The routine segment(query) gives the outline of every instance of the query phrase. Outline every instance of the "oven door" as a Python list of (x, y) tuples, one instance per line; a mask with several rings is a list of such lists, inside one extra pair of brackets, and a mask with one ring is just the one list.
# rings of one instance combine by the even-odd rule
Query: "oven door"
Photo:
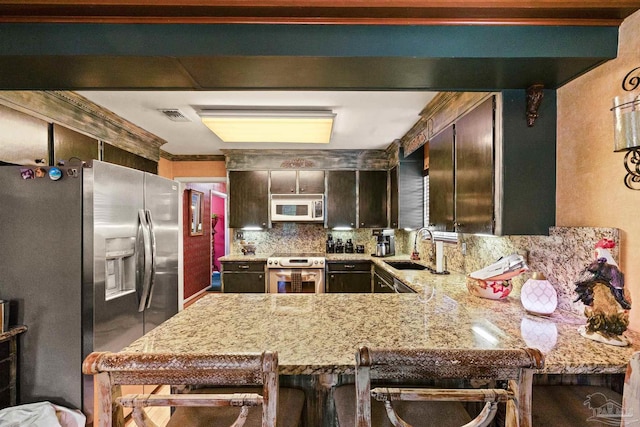
[(324, 293), (324, 269), (310, 268), (284, 268), (280, 269), (269, 269), (269, 293)]

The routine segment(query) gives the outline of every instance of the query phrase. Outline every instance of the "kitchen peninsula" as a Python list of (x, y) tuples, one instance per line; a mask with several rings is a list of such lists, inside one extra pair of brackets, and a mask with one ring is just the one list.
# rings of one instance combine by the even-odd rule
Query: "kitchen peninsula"
[[(471, 296), (466, 289), (464, 275), (453, 273), (449, 275), (434, 275), (424, 271), (400, 271), (387, 266), (383, 260), (373, 258), (372, 262), (413, 288), (417, 293), (395, 294), (210, 294), (133, 343), (124, 351), (147, 352), (254, 352), (270, 349), (278, 352), (283, 384), (313, 384), (318, 394), (341, 381), (344, 376), (334, 374), (353, 374), (355, 352), (358, 346), (457, 348), (507, 348), (538, 347), (545, 355), (545, 366), (541, 373), (556, 374), (623, 374), (633, 351), (640, 350), (640, 337), (629, 332), (634, 345), (624, 348), (610, 346), (582, 338), (576, 329), (585, 321), (575, 314), (558, 312), (547, 318), (532, 316), (526, 313), (517, 297), (511, 296), (502, 301), (487, 300)], [(329, 419), (320, 419), (332, 415), (330, 403), (313, 401), (307, 394), (311, 425), (332, 425)]]

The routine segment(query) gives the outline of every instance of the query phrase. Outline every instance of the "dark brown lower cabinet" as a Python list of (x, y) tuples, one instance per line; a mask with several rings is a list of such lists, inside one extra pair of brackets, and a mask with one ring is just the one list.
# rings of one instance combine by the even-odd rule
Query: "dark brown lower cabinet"
[(17, 341), (18, 335), (28, 330), (25, 326), (12, 327), (8, 332), (0, 333), (0, 409), (17, 405), (17, 364), (18, 354)]
[(373, 293), (395, 293), (393, 277), (391, 274), (377, 267), (374, 268), (373, 283)]
[(225, 261), (221, 263), (222, 269), (221, 279), (222, 285), (222, 291), (225, 293), (266, 293), (266, 287), (265, 262), (256, 261), (238, 262)]
[(372, 293), (371, 268), (371, 263), (368, 261), (358, 261), (352, 262), (327, 263), (326, 293)]

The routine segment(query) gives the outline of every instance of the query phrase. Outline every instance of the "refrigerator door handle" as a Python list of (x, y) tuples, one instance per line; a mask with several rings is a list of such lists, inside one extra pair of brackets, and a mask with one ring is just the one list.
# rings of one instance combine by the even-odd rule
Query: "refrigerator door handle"
[(151, 235), (146, 214), (144, 210), (140, 209), (139, 212), (139, 219), (143, 237), (144, 249), (144, 266), (142, 280), (143, 280), (142, 287), (142, 292), (140, 298), (138, 310), (139, 312), (143, 312), (147, 304), (148, 296), (150, 292), (152, 273), (152, 257), (151, 250), (152, 252)]
[(146, 308), (150, 307), (153, 295), (155, 285), (155, 281), (157, 262), (157, 257), (156, 238), (154, 230), (152, 216), (151, 211), (147, 209), (146, 212), (147, 224), (149, 231), (150, 238), (151, 258), (151, 268), (150, 281), (149, 292), (147, 298)]

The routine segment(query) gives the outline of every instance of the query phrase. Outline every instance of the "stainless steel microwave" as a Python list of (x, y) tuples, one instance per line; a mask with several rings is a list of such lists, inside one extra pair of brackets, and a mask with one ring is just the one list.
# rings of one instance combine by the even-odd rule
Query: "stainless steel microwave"
[(324, 194), (292, 194), (290, 195), (271, 195), (271, 222), (324, 222)]

